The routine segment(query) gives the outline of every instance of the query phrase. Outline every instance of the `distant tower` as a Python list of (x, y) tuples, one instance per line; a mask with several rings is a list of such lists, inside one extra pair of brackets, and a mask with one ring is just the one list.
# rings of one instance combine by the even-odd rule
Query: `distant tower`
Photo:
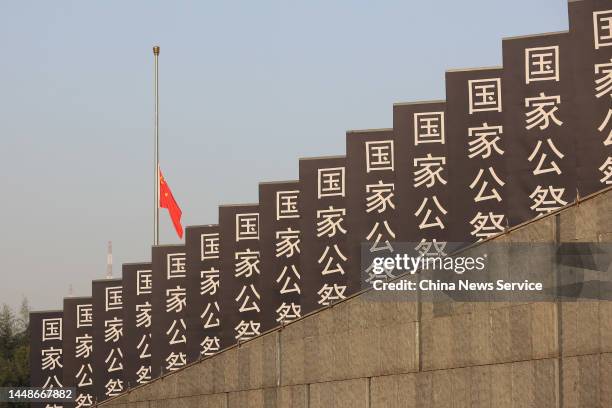
[(107, 258), (107, 271), (106, 278), (108, 279), (112, 279), (113, 275), (113, 268), (112, 263), (113, 265), (112, 254), (112, 241), (108, 241)]
[(68, 297), (73, 297), (74, 295), (73, 286), (71, 283), (69, 286), (68, 293)]

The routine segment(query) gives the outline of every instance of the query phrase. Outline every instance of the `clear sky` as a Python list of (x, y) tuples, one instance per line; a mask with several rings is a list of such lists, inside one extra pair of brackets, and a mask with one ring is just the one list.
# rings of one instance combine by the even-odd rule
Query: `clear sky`
[[(91, 280), (105, 277), (107, 240), (113, 240), (115, 277), (120, 275), (121, 262), (149, 261), (152, 237), (153, 77), (152, 44), (160, 44), (160, 122), (161, 168), (183, 212), (183, 225), (217, 223), (217, 205), (225, 203), (257, 202), (258, 181), (297, 179), (299, 157), (343, 154), (346, 129), (392, 127), (392, 103), (443, 98), (445, 69), (501, 65), (501, 38), (568, 29), (566, 0), (368, 1), (356, 0), (260, 1), (5, 1), (0, 2), (0, 209), (0, 302), (16, 307), (25, 295), (34, 309), (60, 308), (71, 284), (76, 295), (90, 295)], [(161, 242), (177, 243), (167, 214), (161, 213)]]

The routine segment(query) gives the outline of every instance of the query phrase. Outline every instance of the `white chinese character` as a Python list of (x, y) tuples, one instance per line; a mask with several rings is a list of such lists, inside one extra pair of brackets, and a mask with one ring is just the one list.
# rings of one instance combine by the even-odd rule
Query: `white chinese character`
[(243, 240), (259, 240), (259, 213), (245, 213), (243, 214), (236, 214), (236, 242)]
[(243, 320), (234, 328), (235, 332), (235, 339), (239, 341), (244, 340), (248, 340), (260, 334), (261, 323), (252, 321), (245, 321)]
[[(474, 199), (475, 202), (479, 202), (494, 199), (501, 203), (502, 198), (501, 196), (495, 187), (491, 187), (491, 188), (487, 195), (485, 195), (485, 191), (490, 182), (485, 179), (481, 180), (485, 173), (485, 169), (480, 169), (477, 175), (469, 187), (473, 190), (480, 184), (480, 187), (478, 193)], [(505, 184), (497, 175), (495, 171), (492, 167), (488, 167), (488, 171), (489, 175), (494, 182), (502, 188)]]
[(595, 74), (601, 76), (595, 79), (595, 85), (596, 97), (599, 98), (605, 95), (612, 96), (612, 58), (609, 63), (595, 64)]
[(169, 338), (168, 344), (170, 345), (183, 344), (187, 343), (185, 334), (186, 328), (185, 322), (182, 318), (178, 320), (173, 320), (170, 326), (166, 332), (166, 334)]
[(325, 235), (330, 238), (335, 236), (338, 231), (343, 234), (347, 232), (342, 225), (342, 223), (346, 214), (346, 210), (342, 208), (336, 209), (331, 206), (325, 210), (317, 210), (317, 238)]
[[(599, 132), (604, 132), (610, 123), (610, 119), (612, 119), (612, 109), (609, 109), (605, 118), (602, 123), (598, 128)], [(606, 146), (612, 145), (612, 127), (611, 127), (606, 139), (603, 143), (605, 147)]]
[(468, 80), (469, 96), (469, 114), (473, 114), (474, 112), (493, 111), (502, 112), (501, 85), (501, 78), (488, 78), (490, 79)]
[(170, 371), (174, 371), (179, 369), (187, 364), (186, 357), (186, 353), (181, 352), (177, 353), (173, 351), (165, 358), (166, 364), (166, 370)]
[(91, 394), (79, 393), (76, 399), (75, 400), (75, 408), (78, 408), (89, 407), (93, 406), (93, 397)]
[(367, 283), (371, 283), (375, 281), (387, 281), (393, 279), (397, 277), (394, 273), (395, 267), (391, 266), (391, 267), (382, 266), (383, 271), (378, 273), (374, 273), (374, 261), (372, 261), (368, 267), (364, 271), (367, 275), (364, 281)]
[(106, 343), (111, 342), (115, 343), (119, 341), (123, 334), (123, 320), (117, 317), (112, 318), (114, 319), (109, 320), (105, 320), (104, 324), (105, 328), (105, 332), (104, 342)]
[(446, 186), (447, 182), (443, 177), (441, 173), (444, 171), (444, 166), (446, 162), (446, 157), (434, 157), (429, 153), (426, 157), (414, 159), (414, 168), (418, 170), (413, 171), (414, 177), (414, 188), (419, 187), (424, 184), (428, 189), (435, 185), (437, 181)]
[(345, 167), (338, 167), (336, 168), (328, 168), (318, 169), (318, 198), (338, 196), (344, 197), (345, 193)]
[(200, 316), (204, 329), (214, 328), (220, 326), (220, 319), (218, 316), (220, 312), (219, 304), (216, 301), (212, 303), (207, 303), (202, 314)]
[(557, 126), (561, 126), (564, 123), (555, 116), (555, 112), (558, 111), (558, 106), (561, 102), (561, 96), (546, 96), (543, 92), (537, 97), (525, 98), (525, 107), (532, 109), (526, 112), (526, 129), (530, 130), (537, 126), (542, 130), (548, 129), (551, 119)]
[(220, 339), (216, 336), (212, 337), (207, 335), (200, 344), (201, 348), (200, 354), (203, 356), (209, 356), (214, 354), (220, 350)]
[[(426, 209), (425, 215), (421, 221), (419, 225), (419, 229), (423, 229), (435, 227), (442, 229), (445, 229), (445, 226), (439, 216), (435, 216), (435, 222), (430, 222), (430, 217), (433, 211), (427, 207), (428, 200), (429, 202), (429, 197), (425, 197), (422, 202), (418, 210), (414, 214), (417, 218)], [(431, 199), (437, 208), (438, 212), (442, 215), (446, 215), (447, 211), (441, 205), (438, 200), (435, 194)]]
[(186, 278), (186, 258), (185, 253), (173, 253), (171, 254), (167, 254), (167, 279), (180, 278)]
[(280, 283), (284, 279), (283, 285), (279, 293), (281, 294), (294, 293), (301, 294), (300, 286), (294, 281), (292, 287), (289, 286), (292, 280), (292, 277), (289, 272), (293, 272), (293, 276), (299, 281), (301, 277), (295, 265), (286, 266), (286, 264), (276, 280), (276, 283)]
[(43, 384), (42, 388), (47, 389), (60, 388), (64, 387), (60, 381), (55, 374), (52, 376), (48, 377), (44, 384)]
[(143, 304), (136, 305), (135, 309), (137, 313), (136, 316), (136, 327), (142, 327), (149, 328), (151, 325), (151, 315), (152, 307), (151, 303), (147, 301)]
[(317, 292), (320, 297), (318, 301), (318, 304), (326, 306), (337, 300), (341, 300), (347, 298), (344, 294), (347, 287), (344, 285), (340, 285), (336, 284), (330, 285), (326, 283), (320, 288), (321, 289)]
[[(322, 264), (325, 259), (327, 259), (325, 266), (321, 272), (321, 275), (327, 275), (335, 273), (346, 274), (340, 262), (336, 261), (335, 260), (332, 254), (329, 254), (331, 246), (327, 245), (321, 256), (318, 260), (318, 264)], [(342, 253), (337, 244), (333, 244), (333, 248), (336, 254), (341, 261), (346, 262), (348, 258)], [(336, 266), (332, 267), (332, 263), (335, 261), (335, 265)]]
[(420, 144), (431, 143), (445, 144), (444, 119), (444, 112), (426, 112), (422, 113), (414, 113), (414, 145), (417, 146)]
[(300, 231), (294, 230), (288, 227), (288, 229), (276, 232), (275, 255), (277, 259), (283, 256), (287, 258), (292, 258), (296, 253), (300, 253), (299, 243), (300, 245)]
[(504, 222), (504, 214), (499, 214), (497, 215), (490, 212), (486, 215), (478, 212), (474, 218), (469, 222), (473, 227), (471, 234), (480, 240), (488, 238), (504, 231), (503, 220)]
[(560, 78), (559, 61), (559, 46), (549, 46), (543, 47), (529, 48), (525, 49), (525, 66), (526, 84), (538, 81), (546, 81), (553, 80), (558, 82)]
[(612, 46), (612, 10), (606, 10), (604, 11), (597, 11), (593, 13), (594, 39), (595, 49), (600, 49), (601, 47)]
[(83, 336), (77, 336), (75, 339), (75, 345), (76, 357), (77, 359), (81, 358), (86, 359), (90, 357), (93, 347), (93, 340), (92, 336), (88, 334), (84, 334)]
[(566, 188), (554, 188), (553, 186), (549, 186), (546, 188), (538, 185), (530, 195), (529, 197), (533, 200), (533, 205), (529, 208), (539, 213), (538, 216), (554, 211), (566, 205), (568, 203), (562, 198)]
[(137, 270), (137, 296), (148, 294), (152, 293), (152, 270)]
[(123, 356), (122, 350), (119, 348), (114, 348), (109, 351), (107, 358), (106, 356), (105, 362), (107, 365), (107, 372), (109, 373), (123, 370), (123, 366), (122, 362)]
[(105, 385), (105, 390), (106, 388), (105, 395), (108, 397), (115, 396), (123, 392), (124, 388), (124, 385), (122, 380), (118, 378), (111, 378)]
[(220, 284), (220, 274), (219, 269), (213, 267), (207, 270), (200, 271), (200, 294), (212, 296), (216, 294), (219, 288)]
[(393, 140), (387, 140), (383, 141), (369, 141), (365, 143), (366, 149), (366, 167), (367, 173), (374, 171), (394, 171), (394, 145)]
[(63, 366), (61, 362), (62, 353), (62, 349), (58, 348), (51, 347), (46, 349), (41, 350), (42, 359), (41, 360), (41, 369), (44, 371), (48, 370), (52, 371), (59, 367), (62, 368)]
[(612, 157), (609, 156), (606, 160), (598, 169), (602, 172), (603, 176), (600, 180), (600, 182), (607, 185), (612, 184)]
[(142, 359), (150, 358), (151, 354), (149, 350), (150, 345), (151, 333), (147, 333), (149, 334), (143, 334), (140, 341), (137, 345), (137, 349), (139, 352), (139, 358)]
[[(235, 299), (236, 303), (241, 303), (239, 310), (240, 313), (252, 311), (260, 312), (260, 309), (256, 301), (260, 299), (260, 296), (253, 284), (247, 285), (249, 286), (244, 285), (240, 293)], [(247, 288), (249, 289), (252, 295), (246, 294)], [(251, 305), (247, 306), (250, 301)]]
[(117, 286), (113, 287), (105, 287), (105, 311), (117, 310), (121, 310), (123, 305), (122, 300), (122, 286)]
[(137, 376), (136, 383), (139, 384), (144, 384), (150, 381), (151, 379), (151, 368), (150, 366), (146, 366), (142, 365), (136, 372)]
[[(536, 167), (532, 172), (535, 175), (545, 174), (546, 173), (553, 172), (559, 175), (563, 173), (555, 161), (551, 159), (549, 167), (543, 167), (545, 161), (548, 156), (545, 152), (540, 152), (543, 145), (542, 141), (538, 140), (536, 145), (533, 151), (529, 157), (527, 161), (532, 162), (536, 156), (540, 153), (540, 158)], [(552, 152), (560, 159), (564, 159), (564, 156), (556, 147), (551, 139), (547, 137), (547, 144)]]
[(422, 239), (419, 243), (414, 249), (422, 256), (429, 257), (443, 257), (447, 255), (445, 251), (448, 242), (439, 242), (435, 239), (429, 241)]
[(171, 312), (180, 313), (186, 306), (186, 288), (180, 286), (176, 286), (175, 288), (166, 289), (166, 313)]
[(472, 127), (468, 129), (469, 138), (475, 138), (468, 141), (468, 156), (470, 159), (478, 156), (483, 159), (489, 158), (494, 150), (498, 155), (504, 155), (504, 151), (496, 143), (501, 140), (501, 136), (503, 133), (503, 126), (489, 126), (486, 122), (480, 127)]
[(220, 237), (219, 233), (207, 233), (205, 234), (201, 234), (200, 239), (200, 243), (201, 261), (208, 259), (219, 259), (219, 243)]
[(260, 255), (259, 251), (253, 251), (247, 248), (246, 251), (238, 252), (235, 253), (235, 260), (237, 261), (235, 264), (235, 277), (243, 276), (247, 278), (251, 277), (253, 273), (260, 274), (260, 269), (259, 271), (258, 265), (260, 261)]
[[(365, 239), (370, 242), (375, 235), (377, 237), (370, 248), (370, 252), (377, 252), (383, 250), (387, 250), (390, 252), (394, 251), (392, 246), (390, 242), (389, 243), (389, 238), (395, 239), (395, 234), (390, 227), (386, 220), (381, 223), (376, 222), (372, 229)], [(378, 231), (383, 225), (387, 233)], [(386, 237), (382, 246), (380, 244), (383, 239), (383, 233)]]
[(287, 323), (301, 317), (301, 306), (292, 302), (288, 304), (284, 302), (276, 309), (277, 316), (276, 321), (280, 323)]
[(298, 204), (299, 190), (293, 190), (291, 191), (276, 191), (276, 217), (277, 221), (281, 219), (286, 219), (299, 218)]
[(88, 364), (82, 364), (79, 370), (75, 376), (77, 380), (77, 387), (83, 387), (93, 385), (93, 378), (92, 380), (93, 372), (91, 364), (87, 363)]
[(77, 304), (77, 328), (86, 327), (92, 327), (93, 320), (92, 312), (93, 308), (92, 304)]
[(394, 196), (394, 183), (383, 183), (381, 179), (375, 184), (370, 184), (366, 185), (366, 193), (370, 194), (366, 198), (366, 214), (375, 211), (379, 214), (385, 212), (388, 208), (395, 209), (395, 205), (392, 200)]
[(62, 318), (48, 318), (46, 319), (42, 319), (42, 341), (62, 340)]

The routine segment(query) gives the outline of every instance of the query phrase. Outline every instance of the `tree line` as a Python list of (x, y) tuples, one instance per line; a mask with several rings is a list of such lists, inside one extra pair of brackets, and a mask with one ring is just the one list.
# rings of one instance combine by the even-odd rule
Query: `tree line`
[(0, 387), (24, 387), (29, 386), (30, 381), (29, 358), (29, 313), (30, 311), (27, 299), (24, 299), (19, 311), (15, 312), (8, 305), (3, 304), (0, 310)]

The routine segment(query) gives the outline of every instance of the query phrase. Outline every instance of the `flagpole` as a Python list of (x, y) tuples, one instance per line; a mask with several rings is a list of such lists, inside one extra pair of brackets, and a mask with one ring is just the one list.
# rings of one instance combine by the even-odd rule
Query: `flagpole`
[(155, 105), (154, 145), (154, 240), (153, 245), (159, 245), (159, 104), (158, 81), (158, 58), (160, 50), (159, 46), (153, 46), (154, 60), (154, 83)]

